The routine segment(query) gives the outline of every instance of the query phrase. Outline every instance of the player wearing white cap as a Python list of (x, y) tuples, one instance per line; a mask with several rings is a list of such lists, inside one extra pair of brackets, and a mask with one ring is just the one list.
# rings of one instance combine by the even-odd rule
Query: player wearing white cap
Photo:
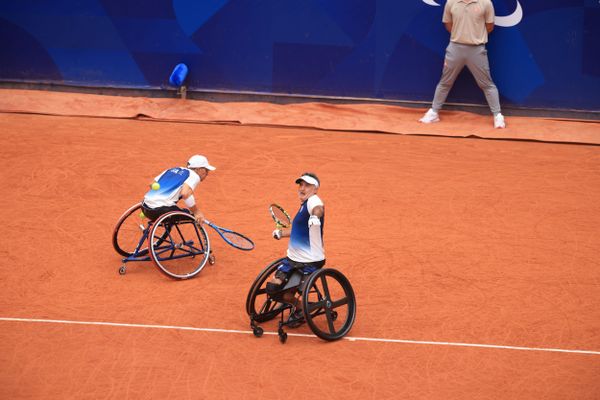
[(195, 189), (200, 182), (206, 179), (210, 171), (217, 169), (208, 163), (207, 158), (201, 155), (194, 155), (189, 160), (186, 167), (175, 167), (166, 170), (154, 178), (154, 183), (151, 185), (152, 189), (147, 192), (142, 203), (142, 208), (144, 213), (149, 219), (154, 220), (164, 213), (172, 211), (180, 211), (183, 210), (176, 205), (181, 198), (184, 203), (195, 217), (198, 223), (202, 223), (204, 219), (204, 215), (199, 209), (197, 205), (193, 194)]
[[(301, 205), (293, 220), (291, 229), (276, 229), (273, 233), (273, 237), (278, 240), (284, 237), (290, 237), (287, 253), (287, 257), (277, 270), (273, 279), (267, 283), (266, 289), (268, 293), (275, 294), (282, 289), (294, 270), (300, 270), (305, 276), (326, 265), (323, 238), (323, 231), (325, 219), (324, 204), (317, 194), (320, 186), (320, 179), (313, 173), (305, 172), (294, 182), (298, 184), (298, 194)], [(290, 303), (294, 303), (296, 318), (301, 319), (301, 305), (293, 293), (285, 292), (283, 296), (283, 300)]]

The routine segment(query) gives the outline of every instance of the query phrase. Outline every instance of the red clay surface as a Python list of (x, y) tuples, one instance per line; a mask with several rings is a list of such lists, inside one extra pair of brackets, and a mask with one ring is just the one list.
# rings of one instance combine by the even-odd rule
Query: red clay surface
[[(373, 134), (261, 126), (242, 126), (2, 113), (0, 117), (0, 180), (5, 208), (0, 256), (0, 323), (0, 399), (348, 399), (599, 399), (600, 389), (600, 146)], [(272, 260), (284, 254), (287, 243), (271, 240), (272, 223), (266, 207), (275, 201), (294, 211), (298, 204), (293, 181), (301, 171), (316, 170), (323, 184), (319, 193), (327, 205), (326, 246), (329, 267), (340, 269), (351, 281), (357, 295), (358, 315), (350, 337), (527, 347), (531, 351), (359, 340), (328, 343), (314, 337), (290, 337), (284, 346), (274, 336), (252, 337), (244, 307), (247, 291), (259, 271)], [(217, 168), (197, 190), (200, 205), (208, 218), (249, 235), (257, 245), (250, 254), (229, 248), (209, 230), (218, 261), (193, 279), (179, 282), (166, 278), (150, 263), (131, 264), (123, 277), (116, 272), (122, 261), (111, 247), (111, 231), (122, 212), (142, 197), (150, 180), (164, 168), (183, 164), (192, 153), (204, 153)], [(128, 327), (9, 321), (5, 318), (85, 321), (237, 330), (249, 333), (228, 333)], [(534, 350), (544, 348), (589, 351), (585, 354)], [(311, 333), (306, 325), (289, 333)], [(263, 325), (273, 333), (275, 324)]]

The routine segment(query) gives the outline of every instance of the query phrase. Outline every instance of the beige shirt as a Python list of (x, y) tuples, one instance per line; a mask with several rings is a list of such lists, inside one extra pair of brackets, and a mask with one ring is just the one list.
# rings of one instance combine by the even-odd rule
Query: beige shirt
[(448, 0), (445, 6), (442, 21), (444, 23), (452, 23), (452, 28), (450, 40), (452, 42), (471, 45), (479, 45), (487, 43), (488, 39), (488, 35), (486, 27), (486, 23), (493, 23), (495, 15), (493, 5), (491, 0)]

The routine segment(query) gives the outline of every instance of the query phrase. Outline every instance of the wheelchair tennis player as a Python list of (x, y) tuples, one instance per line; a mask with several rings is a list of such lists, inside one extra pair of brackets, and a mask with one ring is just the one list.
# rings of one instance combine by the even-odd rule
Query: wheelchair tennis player
[(186, 211), (176, 205), (181, 198), (184, 203), (195, 218), (198, 224), (202, 224), (204, 219), (204, 215), (197, 206), (194, 195), (194, 191), (199, 183), (207, 178), (210, 171), (214, 171), (216, 168), (210, 164), (205, 156), (199, 155), (194, 155), (189, 160), (186, 167), (176, 167), (165, 170), (155, 178), (150, 190), (146, 193), (142, 205), (143, 213), (151, 220), (155, 220), (162, 215), (171, 211)]
[(293, 308), (292, 318), (299, 323), (303, 320), (302, 304), (300, 298), (296, 297), (294, 292), (282, 290), (295, 270), (300, 270), (305, 277), (325, 265), (325, 257), (323, 239), (324, 218), (325, 218), (324, 204), (317, 194), (321, 182), (315, 173), (305, 172), (294, 182), (298, 185), (298, 195), (301, 205), (293, 220), (291, 228), (278, 228), (273, 231), (274, 239), (279, 240), (284, 237), (289, 237), (287, 257), (277, 269), (272, 280), (266, 284), (266, 293), (275, 299), (279, 298), (284, 302), (291, 304)]

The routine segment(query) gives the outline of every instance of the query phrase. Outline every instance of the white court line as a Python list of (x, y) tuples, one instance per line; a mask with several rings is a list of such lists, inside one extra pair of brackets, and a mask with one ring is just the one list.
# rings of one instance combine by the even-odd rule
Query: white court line
[[(358, 341), (393, 343), (440, 346), (471, 347), (479, 348), (545, 352), (570, 353), (592, 355), (600, 355), (600, 351), (582, 350), (575, 350), (552, 348), (544, 348), (513, 346), (484, 344), (425, 341), (361, 337), (344, 337), (341, 339), (353, 342)], [(203, 328), (179, 326), (136, 324), (87, 321), (61, 320), (47, 319), (20, 318), (0, 317), (0, 321), (13, 322), (47, 323), (60, 324), (87, 325), (142, 328), (151, 329), (162, 329), (219, 333), (252, 334), (253, 332), (249, 330), (236, 330), (212, 328)], [(288, 332), (288, 336), (316, 338), (316, 336), (309, 334), (292, 333)], [(264, 335), (277, 335), (277, 332), (269, 332), (265, 331)]]

